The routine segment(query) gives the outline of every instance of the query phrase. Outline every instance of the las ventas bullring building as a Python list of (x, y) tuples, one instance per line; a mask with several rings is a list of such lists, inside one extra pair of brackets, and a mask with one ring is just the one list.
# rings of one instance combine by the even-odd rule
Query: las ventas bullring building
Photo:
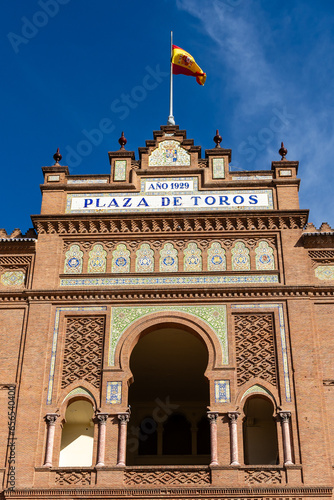
[(269, 170), (230, 172), (231, 150), (222, 148), (218, 130), (212, 147), (203, 154), (177, 125), (161, 126), (139, 151), (139, 160), (126, 147), (124, 134), (120, 139), (120, 150), (109, 152), (110, 174), (70, 175), (57, 151), (54, 166), (43, 167), (41, 214), (32, 216), (33, 228), (26, 233), (0, 231), (1, 427), (0, 434), (2, 493), (4, 499), (129, 499), (134, 498), (292, 500), (332, 498), (334, 455), (333, 439), (334, 387), (334, 230), (325, 222), (318, 229), (308, 222), (308, 210), (299, 209), (298, 162), (288, 160), (283, 144)]

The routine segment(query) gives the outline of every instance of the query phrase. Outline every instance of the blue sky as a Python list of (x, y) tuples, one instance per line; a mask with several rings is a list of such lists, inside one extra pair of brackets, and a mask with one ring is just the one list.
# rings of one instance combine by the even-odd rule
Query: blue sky
[[(176, 123), (204, 150), (214, 146), (212, 139), (218, 127), (223, 138), (223, 147), (232, 149), (232, 167), (236, 170), (270, 170), (271, 160), (279, 160), (278, 150), (283, 139), (288, 151), (287, 160), (300, 160), (299, 175), (301, 179), (300, 207), (310, 209), (309, 221), (318, 226), (325, 221), (334, 226), (333, 186), (334, 124), (334, 6), (331, 1), (277, 0), (156, 0), (116, 2), (104, 0), (12, 0), (4, 4), (0, 21), (1, 34), (2, 74), (0, 85), (2, 97), (1, 141), (2, 185), (0, 226), (11, 232), (15, 227), (25, 231), (32, 226), (29, 215), (39, 213), (41, 201), (39, 185), (42, 181), (41, 166), (54, 164), (53, 155), (58, 146), (63, 156), (62, 164), (68, 164), (71, 174), (110, 173), (107, 152), (119, 149), (118, 139), (123, 129), (128, 142), (127, 149), (134, 150), (138, 159), (138, 150), (159, 126), (166, 124), (169, 111), (169, 31), (174, 30), (174, 43), (191, 53), (208, 76), (205, 86), (201, 87), (190, 77), (174, 76), (174, 112)], [(87, 149), (87, 137), (92, 145)]]

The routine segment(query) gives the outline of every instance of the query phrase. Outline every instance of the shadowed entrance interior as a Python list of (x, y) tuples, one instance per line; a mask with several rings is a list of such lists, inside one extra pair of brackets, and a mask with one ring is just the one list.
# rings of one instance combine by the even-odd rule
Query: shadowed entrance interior
[(171, 327), (167, 327), (150, 332), (142, 337), (132, 351), (130, 365), (134, 380), (129, 389), (129, 403), (131, 407), (131, 416), (128, 428), (127, 453), (127, 465), (190, 464), (208, 464), (210, 460), (210, 430), (206, 413), (209, 402), (209, 385), (204, 373), (207, 367), (208, 359), (207, 349), (203, 341), (188, 331)]

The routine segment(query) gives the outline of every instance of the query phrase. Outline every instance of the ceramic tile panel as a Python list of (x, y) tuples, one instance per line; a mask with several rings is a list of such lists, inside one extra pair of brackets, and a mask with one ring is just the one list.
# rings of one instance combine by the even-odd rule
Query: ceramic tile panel
[(96, 244), (93, 248), (89, 253), (88, 269), (88, 273), (105, 273), (106, 271), (106, 262), (107, 252), (106, 252), (101, 244)]
[(174, 247), (173, 243), (166, 243), (163, 247), (160, 252), (159, 267), (160, 272), (178, 272), (178, 251)]
[(239, 241), (237, 241), (231, 251), (232, 255), (232, 270), (237, 271), (241, 271), (250, 270), (250, 259), (249, 250), (243, 242)]
[(125, 244), (119, 244), (113, 252), (112, 257), (112, 267), (111, 272), (114, 273), (129, 273), (130, 271), (130, 252), (127, 248)]
[(83, 259), (83, 253), (80, 248), (78, 244), (73, 244), (66, 253), (65, 256), (64, 274), (75, 274), (82, 273)]
[(213, 242), (209, 248), (207, 254), (207, 267), (208, 271), (226, 271), (226, 258), (225, 251), (219, 242)]
[(266, 241), (259, 241), (259, 242), (255, 250), (256, 270), (271, 270), (275, 269), (274, 251), (273, 250)]
[(109, 381), (108, 383), (107, 381), (106, 400), (106, 404), (121, 404), (122, 387), (122, 383), (121, 381), (113, 382)]
[(197, 244), (193, 242), (192, 242), (188, 244), (188, 245), (184, 250), (184, 271), (189, 272), (195, 272), (202, 271), (202, 253)]
[(143, 243), (139, 248), (136, 253), (136, 272), (153, 272), (154, 270), (154, 252), (151, 248), (149, 244), (145, 243)]

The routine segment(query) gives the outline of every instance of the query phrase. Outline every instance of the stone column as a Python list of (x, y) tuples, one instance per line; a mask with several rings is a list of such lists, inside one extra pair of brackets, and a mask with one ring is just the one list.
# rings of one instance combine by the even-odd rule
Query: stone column
[(119, 425), (119, 434), (118, 449), (118, 453), (117, 466), (125, 466), (126, 453), (126, 449), (127, 427), (127, 423), (129, 422), (130, 414), (128, 413), (120, 413), (119, 415), (118, 413)]
[(293, 465), (292, 456), (291, 442), (290, 433), (290, 424), (291, 412), (284, 411), (280, 411), (279, 415), (281, 419), (282, 435), (283, 441), (284, 461), (284, 465)]
[(211, 455), (211, 461), (210, 465), (219, 465), (218, 462), (217, 438), (217, 423), (218, 413), (212, 412), (207, 412), (207, 415), (209, 419), (210, 423), (210, 433)]
[(105, 451), (106, 431), (106, 424), (109, 414), (105, 413), (96, 413), (96, 418), (98, 419), (99, 431), (98, 443), (97, 458), (97, 466), (104, 466)]
[(47, 432), (46, 449), (44, 466), (47, 467), (52, 467), (52, 461), (54, 441), (55, 429), (55, 425), (56, 421), (59, 416), (58, 414), (54, 413), (49, 413), (51, 414), (46, 414), (45, 419), (47, 423)]
[(228, 417), (230, 420), (230, 447), (231, 461), (230, 465), (235, 466), (239, 466), (238, 453), (238, 443), (237, 424), (237, 420), (240, 413), (235, 411), (234, 412), (230, 412), (228, 413)]

